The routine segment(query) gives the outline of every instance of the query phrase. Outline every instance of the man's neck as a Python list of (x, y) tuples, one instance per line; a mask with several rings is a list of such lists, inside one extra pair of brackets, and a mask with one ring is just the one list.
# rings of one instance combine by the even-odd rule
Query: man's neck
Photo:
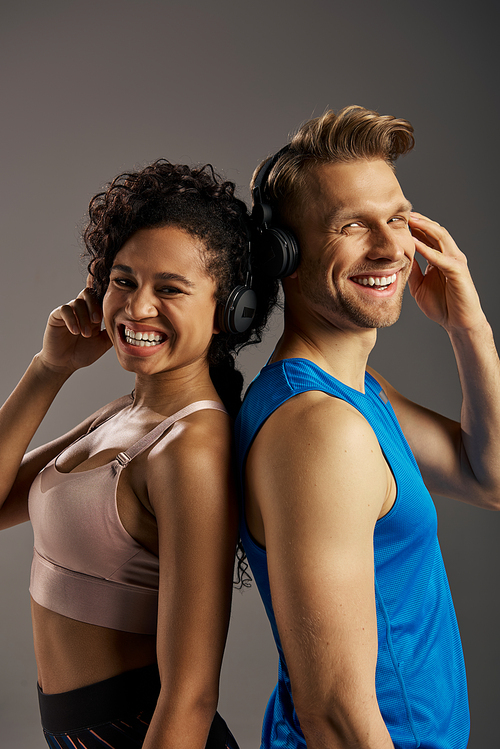
[(358, 329), (342, 330), (333, 326), (326, 330), (308, 330), (301, 326), (297, 326), (293, 320), (285, 318), (285, 325), (284, 332), (277, 345), (270, 362), (291, 358), (302, 358), (310, 360), (329, 374), (350, 387), (364, 392), (364, 381), (366, 367), (369, 355), (376, 342), (377, 333), (376, 329)]

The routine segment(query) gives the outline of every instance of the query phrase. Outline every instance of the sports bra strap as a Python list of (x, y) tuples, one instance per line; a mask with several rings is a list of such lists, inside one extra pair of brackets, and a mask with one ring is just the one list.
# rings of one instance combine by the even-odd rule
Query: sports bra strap
[(174, 423), (195, 412), (201, 410), (209, 409), (218, 410), (227, 413), (226, 409), (222, 405), (217, 402), (209, 400), (202, 400), (190, 404), (164, 420), (125, 451), (119, 453), (115, 458), (124, 468), (133, 459), (159, 439)]

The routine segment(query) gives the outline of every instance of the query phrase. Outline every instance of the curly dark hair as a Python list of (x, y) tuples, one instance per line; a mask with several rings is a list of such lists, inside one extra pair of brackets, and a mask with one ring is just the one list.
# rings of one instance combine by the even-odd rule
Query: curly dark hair
[[(93, 288), (101, 301), (108, 287), (111, 268), (115, 257), (126, 241), (139, 229), (163, 226), (176, 226), (201, 241), (205, 247), (204, 258), (206, 269), (216, 285), (216, 301), (224, 305), (233, 287), (245, 284), (248, 259), (248, 216), (246, 204), (235, 196), (235, 184), (220, 177), (210, 164), (198, 167), (176, 164), (160, 159), (138, 171), (122, 173), (90, 201), (88, 223), (83, 233), (89, 272), (94, 277)], [(254, 273), (252, 286), (257, 296), (257, 310), (251, 326), (245, 333), (234, 334), (221, 332), (213, 337), (208, 354), (208, 361), (213, 382), (229, 413), (234, 417), (241, 403), (242, 375), (235, 367), (233, 354), (246, 345), (260, 342), (270, 312), (277, 299), (277, 282)]]

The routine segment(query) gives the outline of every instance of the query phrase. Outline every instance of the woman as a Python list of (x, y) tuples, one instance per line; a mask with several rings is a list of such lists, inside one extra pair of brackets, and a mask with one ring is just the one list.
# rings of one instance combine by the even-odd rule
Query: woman
[[(92, 282), (76, 299), (54, 310), (49, 317), (42, 348), (0, 412), (0, 447), (5, 458), (0, 483), (0, 526), (4, 528), (31, 519), (36, 539), (30, 586), (42, 725), (50, 747), (145, 747), (237, 747), (234, 737), (216, 711), (219, 673), (228, 624), (237, 526), (232, 474), (230, 414), (237, 412), (242, 384), (230, 351), (258, 337), (267, 317), (270, 288), (255, 289), (264, 302), (246, 331), (229, 333), (221, 310), (232, 289), (248, 281), (249, 263), (244, 204), (234, 197), (234, 184), (221, 181), (210, 167), (195, 169), (159, 161), (139, 172), (121, 175), (91, 202), (85, 239)], [(136, 375), (134, 392), (107, 405), (65, 435), (25, 455), (28, 444), (60, 388), (73, 372), (99, 359), (113, 345), (121, 365)]]

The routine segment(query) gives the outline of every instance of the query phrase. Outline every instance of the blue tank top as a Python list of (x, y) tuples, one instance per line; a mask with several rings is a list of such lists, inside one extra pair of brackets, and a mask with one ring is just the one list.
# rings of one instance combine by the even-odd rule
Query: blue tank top
[[(415, 459), (405, 439), (392, 408), (379, 383), (366, 372), (364, 393), (356, 391), (333, 378), (310, 361), (303, 359), (286, 359), (265, 367), (250, 386), (236, 423), (236, 438), (240, 471), (242, 478), (246, 457), (254, 438), (265, 421), (277, 408), (294, 395), (311, 390), (321, 391), (350, 403), (364, 416), (373, 429), (395, 479), (397, 490), (396, 500), (389, 513), (377, 521), (374, 532), (375, 588), (378, 635), (378, 654), (376, 672), (376, 692), (381, 712), (396, 749), (466, 749), (469, 733), (469, 714), (465, 670), (460, 638), (450, 591), (437, 537), (437, 517), (433, 502), (424, 484)], [(255, 542), (245, 524), (243, 481), (240, 534), (273, 631), (279, 655), (278, 683), (269, 701), (265, 715), (262, 736), (262, 749), (289, 749), (306, 746), (293, 704), (289, 677), (272, 607), (265, 549)]]

